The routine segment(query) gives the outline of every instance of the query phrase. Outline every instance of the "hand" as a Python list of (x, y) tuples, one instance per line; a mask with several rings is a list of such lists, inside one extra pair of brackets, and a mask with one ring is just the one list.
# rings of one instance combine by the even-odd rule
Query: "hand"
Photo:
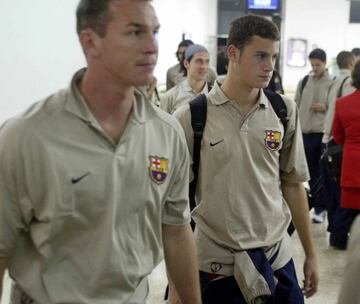
[(326, 112), (327, 107), (326, 106), (326, 105), (320, 102), (316, 102), (314, 103), (313, 103), (311, 108), (316, 112)]
[(304, 264), (304, 275), (305, 279), (303, 281), (303, 286), (302, 290), (305, 297), (308, 298), (314, 295), (317, 291), (319, 280), (319, 275), (317, 261), (316, 257), (315, 255), (310, 257), (306, 257)]

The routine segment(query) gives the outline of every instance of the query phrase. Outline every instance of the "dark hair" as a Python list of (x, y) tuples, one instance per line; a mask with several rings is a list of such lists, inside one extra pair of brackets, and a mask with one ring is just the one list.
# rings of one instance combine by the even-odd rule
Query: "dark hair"
[(358, 61), (355, 65), (352, 71), (352, 84), (355, 88), (360, 89), (360, 61)]
[(326, 62), (326, 52), (323, 50), (319, 48), (315, 48), (317, 49), (312, 50), (309, 55), (309, 59), (317, 59), (323, 62)]
[(355, 56), (352, 52), (346, 51), (342, 51), (337, 55), (336, 60), (338, 65), (340, 69), (345, 69), (349, 68), (353, 64), (355, 60)]
[(352, 53), (356, 56), (360, 56), (360, 48), (354, 48), (351, 50), (351, 54)]
[(187, 47), (194, 44), (192, 40), (183, 40), (179, 43), (178, 48), (176, 52), (175, 55), (179, 62), (180, 62), (181, 68), (180, 68), (182, 72), (185, 69), (183, 65), (183, 59), (181, 60), (179, 56), (179, 52), (178, 50), (180, 47), (184, 47), (188, 48)]
[(232, 45), (236, 46), (238, 49), (242, 50), (246, 45), (250, 43), (254, 35), (258, 36), (262, 38), (269, 39), (276, 41), (280, 41), (280, 34), (278, 29), (276, 25), (271, 21), (261, 16), (249, 14), (242, 17), (238, 18), (231, 22), (229, 32), (227, 43), (227, 46)]
[(85, 29), (89, 28), (96, 32), (100, 37), (104, 37), (106, 34), (106, 27), (110, 19), (109, 5), (112, 0), (80, 0), (76, 10), (77, 30), (78, 35)]
[(185, 40), (183, 40), (179, 43), (178, 48), (183, 47), (187, 47), (194, 44), (195, 43), (191, 40), (187, 39)]

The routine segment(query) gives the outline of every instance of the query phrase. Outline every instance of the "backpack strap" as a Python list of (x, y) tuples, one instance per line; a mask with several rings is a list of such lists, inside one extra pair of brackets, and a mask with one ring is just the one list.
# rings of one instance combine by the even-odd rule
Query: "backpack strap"
[(343, 87), (345, 83), (350, 77), (351, 76), (348, 76), (344, 78), (340, 86), (338, 91), (337, 98), (338, 98), (342, 97), (343, 89)]
[(194, 176), (193, 180), (190, 184), (189, 191), (190, 207), (191, 211), (196, 205), (195, 200), (195, 194), (198, 176), (200, 157), (201, 141), (202, 139), (207, 117), (207, 98), (205, 94), (201, 94), (190, 102), (191, 123), (194, 135), (193, 158), (193, 163), (192, 168)]
[(302, 79), (300, 92), (300, 96), (301, 98), (304, 89), (308, 81), (309, 77), (309, 75), (307, 75)]
[(266, 96), (269, 100), (276, 114), (282, 123), (284, 127), (285, 132), (286, 130), (289, 119), (286, 105), (282, 97), (278, 94), (272, 91), (265, 89), (263, 89), (264, 92)]

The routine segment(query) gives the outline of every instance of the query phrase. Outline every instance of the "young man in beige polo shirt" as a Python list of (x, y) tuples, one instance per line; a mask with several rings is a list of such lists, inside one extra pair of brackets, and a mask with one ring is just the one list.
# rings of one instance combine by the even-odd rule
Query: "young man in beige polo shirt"
[(166, 112), (172, 114), (177, 109), (183, 105), (188, 103), (197, 96), (202, 93), (208, 93), (208, 84), (206, 81), (208, 73), (209, 63), (209, 54), (206, 48), (197, 44), (195, 44), (188, 47), (185, 52), (184, 59), (184, 64), (186, 71), (185, 73), (186, 77), (182, 82), (171, 89), (162, 97), (160, 107)]
[(7, 122), (0, 130), (0, 272), (1, 284), (6, 267), (15, 283), (12, 295), (12, 304), (97, 303), (146, 303), (148, 291), (147, 276), (161, 260), (164, 252), (166, 262), (183, 303), (201, 303), (193, 236), (190, 227), (187, 193), (189, 157), (182, 129), (175, 119), (152, 107), (134, 86), (142, 86), (151, 81), (158, 54), (157, 33), (160, 25), (149, 0), (80, 0), (77, 11), (77, 26), (80, 42), (86, 57), (88, 67), (76, 73), (69, 88), (60, 91), (35, 104), (23, 114)]
[[(309, 55), (309, 59), (312, 67), (312, 72), (303, 78), (299, 81), (296, 92), (295, 100), (299, 108), (299, 115), (301, 127), (303, 135), (304, 145), (307, 162), (310, 173), (310, 179), (309, 184), (311, 192), (315, 202), (313, 220), (314, 223), (320, 223), (324, 221), (326, 210), (326, 199), (324, 190), (320, 185), (319, 181), (320, 175), (320, 168), (319, 163), (324, 147), (322, 143), (322, 139), (324, 127), (325, 118), (328, 108), (328, 93), (333, 81), (326, 68), (326, 54), (324, 50), (318, 48), (311, 51)], [(308, 80), (305, 82), (305, 77)]]
[[(284, 96), (289, 119), (286, 130), (262, 90), (269, 83), (279, 49), (279, 33), (275, 24), (265, 18), (253, 15), (249, 15), (237, 19), (231, 23), (228, 41), (227, 54), (229, 61), (228, 73), (222, 84), (215, 82), (214, 87), (207, 97), (207, 119), (202, 140), (199, 175), (196, 194), (197, 205), (192, 215), (196, 225), (195, 235), (197, 244), (203, 303), (278, 303), (304, 303), (303, 295), (297, 281), (290, 250), (287, 228), (292, 218), (301, 240), (305, 253), (303, 294), (308, 297), (316, 293), (318, 281), (317, 259), (310, 233), (307, 202), (303, 182), (308, 180), (308, 174), (299, 124), (296, 104)], [(187, 104), (174, 113), (183, 126), (190, 151), (193, 151), (193, 133), (189, 108)]]

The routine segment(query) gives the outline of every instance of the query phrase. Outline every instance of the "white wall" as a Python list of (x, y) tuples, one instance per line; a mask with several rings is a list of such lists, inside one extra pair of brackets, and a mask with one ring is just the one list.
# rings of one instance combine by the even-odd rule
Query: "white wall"
[[(75, 32), (75, 10), (78, 0), (33, 0), (29, 1), (17, 0), (0, 0), (0, 25), (1, 31), (0, 54), (0, 124), (6, 119), (25, 109), (33, 102), (67, 85), (74, 71), (84, 66), (85, 62)], [(217, 6), (217, 0), (154, 0), (153, 2), (162, 26), (159, 37), (160, 51), (159, 63), (155, 71), (155, 75), (161, 84), (165, 82), (165, 74), (168, 67), (176, 63), (174, 54), (183, 32), (190, 33), (193, 41), (210, 46), (209, 36), (216, 34)]]
[[(328, 62), (329, 65), (339, 52), (343, 50), (350, 50), (354, 47), (360, 47), (360, 24), (349, 24), (349, 16), (350, 2), (346, 0), (286, 0), (285, 33), (283, 41), (285, 49), (285, 53), (284, 60), (286, 60), (288, 38), (300, 38), (308, 40), (308, 53), (315, 47), (319, 47), (323, 49), (327, 52)], [(298, 83), (299, 79), (309, 72), (311, 68), (309, 63), (303, 68), (288, 67), (284, 61), (283, 79), (285, 87), (289, 89), (294, 89)]]
[(159, 40), (159, 59), (157, 67), (155, 71), (155, 75), (161, 83), (165, 83), (166, 71), (171, 65), (177, 64), (175, 54), (178, 45), (182, 38), (182, 33), (187, 33), (194, 42), (201, 44), (211, 49), (213, 46), (213, 39), (209, 38), (215, 36), (217, 31), (217, 0), (154, 0), (154, 5), (160, 21), (161, 25)]
[(33, 0), (29, 1), (11, 0), (0, 0), (0, 25), (1, 31), (0, 54), (0, 123), (6, 118), (24, 110), (29, 104), (67, 84), (70, 76), (74, 70), (82, 66), (84, 62), (75, 32), (75, 21), (74, 12), (76, 4), (75, 0), (58, 1), (50, 0)]

